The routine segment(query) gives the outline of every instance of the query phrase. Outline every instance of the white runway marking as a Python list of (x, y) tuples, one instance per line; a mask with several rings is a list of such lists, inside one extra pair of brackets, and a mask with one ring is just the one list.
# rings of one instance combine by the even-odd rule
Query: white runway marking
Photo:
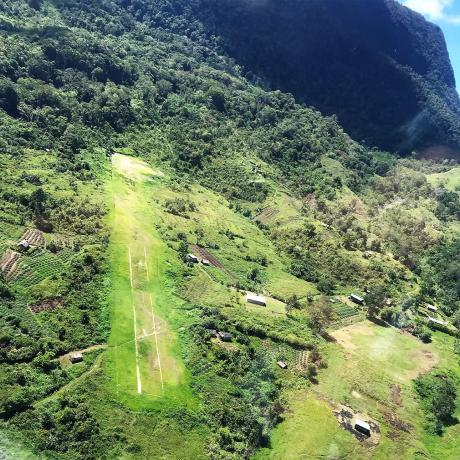
[(144, 245), (144, 257), (146, 272), (147, 277), (147, 281), (151, 281), (149, 279), (149, 272), (148, 268), (147, 255), (146, 248)]
[(142, 388), (140, 375), (139, 362), (139, 357), (137, 337), (137, 325), (136, 312), (134, 304), (133, 280), (132, 263), (131, 252), (129, 247), (128, 249), (129, 259), (130, 279), (132, 298), (133, 321), (134, 323), (134, 337), (135, 351), (136, 363), (137, 385), (137, 390), (138, 394), (142, 394)]
[(158, 344), (156, 326), (155, 318), (153, 310), (153, 303), (151, 294), (149, 294), (152, 316), (154, 334), (157, 352), (157, 356), (159, 367), (161, 383), (162, 391), (164, 394), (164, 385), (162, 371), (160, 357)]

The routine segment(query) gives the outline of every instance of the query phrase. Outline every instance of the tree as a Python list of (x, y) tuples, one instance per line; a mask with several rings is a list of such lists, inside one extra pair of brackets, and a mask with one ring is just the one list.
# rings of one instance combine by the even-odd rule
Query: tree
[(334, 315), (334, 311), (327, 300), (328, 299), (322, 298), (315, 301), (309, 305), (308, 310), (308, 321), (310, 326), (313, 331), (320, 335), (324, 335), (332, 320)]
[(12, 292), (6, 284), (0, 279), (0, 298), (3, 299), (10, 299), (14, 298), (14, 296)]
[(260, 274), (260, 270), (256, 267), (254, 267), (248, 272), (247, 277), (248, 280), (253, 282), (256, 283), (260, 282), (259, 276)]
[(301, 304), (297, 296), (295, 294), (293, 295), (287, 299), (286, 304), (286, 313), (289, 314), (292, 310), (301, 308)]
[(211, 101), (215, 109), (221, 112), (225, 111), (225, 94), (222, 89), (216, 86), (214, 86), (208, 90), (208, 94), (207, 94)]
[(9, 115), (13, 116), (17, 115), (17, 111), (19, 102), (19, 98), (16, 90), (13, 84), (7, 80), (2, 79), (0, 82), (0, 108), (6, 111)]
[(29, 207), (32, 211), (35, 217), (40, 217), (43, 215), (45, 208), (45, 204), (48, 198), (47, 193), (40, 187), (35, 190), (32, 193), (29, 200)]
[(187, 261), (187, 257), (189, 252), (189, 246), (187, 241), (185, 240), (181, 240), (179, 246), (178, 250), (180, 257), (183, 261)]
[(443, 427), (453, 415), (455, 411), (457, 394), (455, 382), (451, 374), (434, 371), (415, 380), (415, 389), (421, 399), (422, 405), (428, 417), (428, 425), (429, 429), (440, 435)]
[(326, 276), (326, 277), (321, 278), (318, 283), (318, 289), (323, 293), (328, 295), (332, 294), (335, 287), (335, 283), (331, 277)]
[(40, 10), (43, 0), (28, 0), (28, 3), (30, 7), (36, 10)]
[(385, 301), (387, 297), (387, 293), (385, 285), (381, 284), (378, 284), (371, 287), (365, 298), (365, 301), (368, 308), (368, 318), (377, 318), (382, 309), (385, 305)]

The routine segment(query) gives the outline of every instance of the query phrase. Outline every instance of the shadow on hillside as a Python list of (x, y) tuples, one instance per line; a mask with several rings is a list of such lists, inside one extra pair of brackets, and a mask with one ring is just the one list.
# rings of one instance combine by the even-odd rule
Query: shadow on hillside
[(382, 327), (389, 328), (391, 327), (391, 325), (385, 321), (379, 318), (371, 317), (367, 317), (368, 320), (377, 325)]
[(453, 416), (449, 416), (443, 420), (444, 427), (451, 427), (459, 424), (459, 420), (457, 417)]

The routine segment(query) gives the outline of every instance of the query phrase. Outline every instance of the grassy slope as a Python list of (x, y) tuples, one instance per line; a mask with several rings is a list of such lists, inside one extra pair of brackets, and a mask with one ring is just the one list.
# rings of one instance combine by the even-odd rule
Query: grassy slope
[(286, 414), (283, 421), (273, 432), (271, 438), (272, 449), (262, 449), (255, 455), (254, 460), (278, 459), (293, 460), (301, 458), (320, 458), (361, 458), (365, 457), (365, 451), (353, 438), (351, 434), (340, 428), (327, 402), (317, 398), (313, 394), (295, 390), (290, 396), (289, 405), (290, 413)]
[[(460, 423), (447, 427), (442, 437), (432, 436), (425, 433), (423, 437), (423, 441), (429, 450), (432, 458), (439, 459), (455, 459), (460, 458)], [(457, 355), (452, 353), (454, 338), (440, 332), (436, 332), (433, 336), (433, 345), (440, 358), (440, 368), (448, 369), (454, 373), (459, 380), (460, 378), (460, 362)], [(457, 404), (457, 409), (453, 417), (460, 421), (460, 404)]]
[(427, 175), (427, 178), (430, 184), (434, 186), (444, 186), (447, 190), (454, 191), (458, 191), (460, 188), (460, 167), (455, 167), (446, 172), (440, 173), (436, 173)]
[[(427, 361), (434, 364), (439, 358), (439, 366), (453, 369), (458, 375), (459, 369), (451, 350), (451, 338), (437, 332), (432, 344), (424, 345), (412, 337), (404, 335), (392, 328), (384, 328), (365, 321), (336, 332), (337, 338), (343, 345), (332, 343), (327, 346), (328, 368), (320, 373), (319, 384), (310, 390), (290, 392), (289, 397), (289, 409), (283, 421), (273, 432), (271, 439), (271, 449), (262, 449), (256, 456), (257, 460), (269, 458), (301, 458), (310, 454), (343, 456), (347, 455), (351, 458), (397, 458), (414, 459), (423, 452), (429, 458), (457, 458), (458, 448), (455, 440), (459, 430), (458, 426), (449, 427), (443, 437), (427, 435), (423, 428), (424, 417), (418, 406), (413, 389), (411, 379), (427, 367)], [(342, 430), (331, 413), (337, 403), (345, 404), (374, 418), (379, 423), (382, 433), (380, 444), (374, 449), (363, 449), (359, 442)], [(408, 432), (398, 430), (389, 420), (389, 413), (410, 424)], [(402, 404), (397, 404), (391, 396), (390, 387), (393, 383), (401, 388)]]
[[(211, 267), (205, 269), (212, 279), (227, 284), (233, 284), (238, 280), (245, 283), (247, 274), (253, 268), (257, 268), (263, 273), (261, 289), (268, 295), (284, 299), (296, 293), (300, 298), (308, 293), (315, 293), (316, 289), (312, 284), (290, 275), (287, 271), (285, 261), (265, 234), (247, 218), (229, 208), (227, 201), (209, 190), (197, 185), (190, 186), (169, 184), (165, 181), (156, 181), (153, 185), (155, 196), (153, 204), (158, 219), (156, 225), (160, 228), (161, 236), (170, 242), (173, 247), (178, 248), (177, 232), (182, 232), (186, 234), (190, 243), (197, 243), (205, 247), (223, 264), (228, 272)], [(196, 206), (196, 210), (183, 215), (177, 215), (165, 212), (164, 205), (167, 200), (173, 200), (178, 198), (187, 199)], [(267, 259), (267, 267), (264, 267), (256, 260), (264, 255)], [(197, 293), (196, 301), (200, 301), (202, 295), (208, 295), (208, 292)], [(217, 290), (223, 290), (220, 286)]]
[[(148, 399), (165, 395), (184, 400), (190, 400), (185, 369), (180, 359), (176, 333), (167, 322), (172, 310), (180, 306), (180, 301), (172, 295), (169, 289), (165, 289), (167, 260), (172, 254), (154, 231), (155, 216), (149, 206), (149, 188), (148, 179), (152, 172), (145, 163), (118, 154), (114, 159), (114, 171), (112, 185), (114, 206), (112, 213), (112, 235), (110, 248), (113, 283), (111, 300), (112, 310), (112, 331), (108, 342), (112, 348), (108, 356), (107, 368), (118, 396), (132, 407), (142, 407), (148, 403)], [(142, 397), (137, 399), (136, 368), (136, 360), (139, 365)], [(138, 359), (136, 359), (134, 339), (134, 315), (136, 315), (136, 328), (138, 340)], [(133, 285), (132, 290), (130, 283), (130, 256)]]

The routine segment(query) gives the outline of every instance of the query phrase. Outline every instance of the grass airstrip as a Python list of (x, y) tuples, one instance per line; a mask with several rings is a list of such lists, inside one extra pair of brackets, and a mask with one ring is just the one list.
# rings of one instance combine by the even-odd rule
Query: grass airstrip
[(155, 175), (160, 175), (143, 162), (132, 157), (117, 154), (112, 157), (113, 171), (111, 188), (113, 199), (111, 222), (110, 260), (112, 269), (111, 318), (112, 327), (106, 359), (108, 372), (111, 378), (110, 384), (120, 399), (135, 406), (149, 400), (154, 400), (164, 396), (183, 397), (186, 380), (184, 368), (179, 356), (176, 333), (167, 321), (172, 311), (181, 301), (165, 288), (168, 250), (155, 231), (155, 216), (149, 204), (152, 195), (150, 181)]

